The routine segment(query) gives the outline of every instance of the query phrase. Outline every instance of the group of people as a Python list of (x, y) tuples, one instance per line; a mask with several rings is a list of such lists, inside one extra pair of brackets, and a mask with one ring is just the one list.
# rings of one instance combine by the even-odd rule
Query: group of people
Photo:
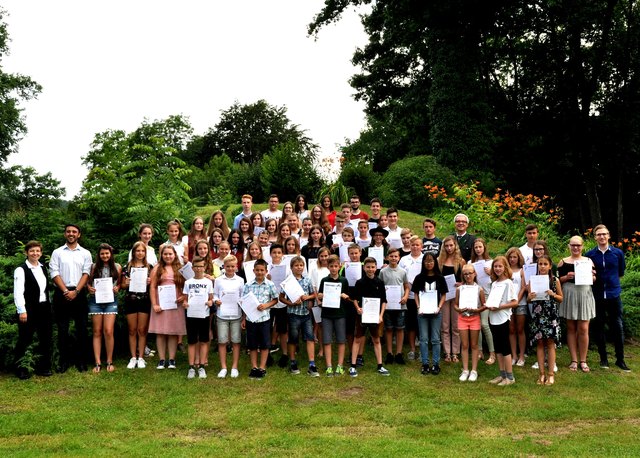
[[(167, 239), (156, 252), (150, 244), (154, 227), (142, 223), (125, 267), (116, 263), (112, 246), (100, 244), (94, 262), (90, 253), (80, 246), (81, 228), (71, 223), (63, 230), (66, 243), (52, 253), (48, 270), (40, 261), (43, 246), (35, 240), (25, 244), (27, 260), (15, 270), (14, 297), (19, 319), (19, 336), (16, 348), (17, 375), (24, 380), (31, 375), (21, 360), (36, 331), (40, 342), (35, 374), (52, 375), (52, 323), (56, 320), (60, 373), (75, 365), (78, 371), (87, 371), (87, 317), (91, 317), (93, 332), (93, 372), (113, 371), (114, 327), (119, 307), (118, 294), (122, 289), (129, 334), (129, 370), (146, 368), (147, 334), (154, 334), (158, 357), (157, 370), (176, 369), (176, 351), (186, 335), (188, 350), (187, 378), (206, 378), (211, 340), (216, 340), (220, 363), (219, 378), (238, 377), (243, 330), (251, 363), (250, 378), (262, 379), (277, 347), (282, 351), (277, 365), (299, 375), (298, 352), (305, 348), (309, 376), (320, 376), (315, 357), (324, 358), (326, 376), (347, 374), (355, 378), (364, 364), (365, 332), (370, 331), (378, 374), (386, 376), (390, 364), (405, 364), (405, 340), (408, 360), (421, 360), (421, 374), (439, 375), (442, 352), (445, 362), (462, 362), (460, 381), (476, 382), (478, 361), (483, 359), (483, 337), (489, 354), (485, 364), (498, 364), (499, 374), (489, 382), (502, 386), (514, 384), (513, 365), (524, 366), (527, 348), (536, 348), (539, 384), (555, 384), (555, 351), (560, 339), (560, 318), (565, 319), (572, 371), (588, 372), (589, 321), (593, 320), (601, 367), (609, 368), (604, 330), (607, 323), (614, 338), (616, 365), (626, 372), (619, 279), (625, 272), (624, 253), (609, 244), (609, 232), (603, 224), (593, 230), (598, 245), (583, 256), (583, 241), (578, 235), (569, 240), (569, 255), (554, 265), (545, 242), (538, 239), (538, 227), (529, 224), (525, 229), (526, 243), (492, 259), (485, 241), (468, 233), (469, 218), (462, 213), (454, 217), (455, 233), (441, 240), (435, 235), (436, 221), (427, 217), (423, 222), (423, 237), (399, 226), (397, 209), (389, 208), (383, 214), (380, 200), (371, 200), (371, 216), (361, 209), (358, 195), (336, 209), (329, 195), (309, 210), (303, 194), (279, 208), (278, 196), (270, 195), (268, 210), (253, 212), (251, 195), (243, 195), (242, 208), (230, 228), (222, 211), (213, 212), (206, 227), (204, 217), (194, 218), (187, 234), (178, 220), (167, 223)], [(69, 335), (70, 321), (74, 321), (75, 345)], [(229, 371), (227, 352), (232, 353)], [(383, 336), (387, 355), (383, 358)]]

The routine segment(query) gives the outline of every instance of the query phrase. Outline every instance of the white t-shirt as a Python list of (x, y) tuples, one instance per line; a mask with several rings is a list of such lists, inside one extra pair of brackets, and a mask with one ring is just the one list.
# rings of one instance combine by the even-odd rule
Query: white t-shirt
[[(213, 291), (214, 297), (214, 301), (221, 300), (221, 297), (226, 293), (233, 292), (237, 292), (239, 298), (242, 298), (243, 293), (244, 281), (242, 278), (234, 274), (234, 276), (230, 278), (225, 275), (216, 278)], [(243, 312), (238, 304), (236, 315), (227, 316), (221, 316), (221, 306), (218, 306), (216, 313), (217, 317), (227, 320), (233, 320), (241, 318)]]
[(277, 210), (273, 212), (268, 209), (261, 211), (262, 218), (263, 217), (266, 223), (269, 219), (276, 219), (278, 220), (282, 218), (282, 212), (281, 210)]
[[(498, 284), (504, 283), (506, 284), (500, 304), (504, 304), (512, 301), (513, 300), (517, 300), (517, 293), (513, 282), (510, 278), (505, 280), (492, 282), (491, 287)], [(504, 323), (509, 320), (513, 309), (510, 308), (497, 310), (490, 309), (489, 320), (490, 324), (495, 325), (499, 325)]]
[(525, 244), (523, 246), (519, 247), (519, 249), (524, 259), (524, 264), (529, 264), (533, 262), (533, 249), (527, 246), (529, 245)]

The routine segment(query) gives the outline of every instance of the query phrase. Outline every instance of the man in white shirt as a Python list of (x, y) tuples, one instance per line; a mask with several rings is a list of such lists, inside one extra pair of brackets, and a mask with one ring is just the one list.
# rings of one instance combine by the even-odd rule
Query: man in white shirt
[(78, 226), (73, 224), (68, 224), (65, 228), (64, 236), (67, 243), (53, 251), (49, 265), (50, 275), (56, 287), (54, 291), (53, 300), (54, 311), (58, 330), (59, 363), (58, 372), (65, 373), (71, 363), (71, 342), (69, 334), (69, 325), (72, 318), (75, 325), (74, 362), (79, 372), (83, 372), (87, 370), (86, 360), (89, 343), (87, 332), (87, 318), (88, 314), (87, 297), (82, 291), (87, 283), (92, 265), (91, 254), (77, 243), (82, 234)]
[(527, 242), (522, 246), (519, 249), (524, 259), (525, 264), (529, 264), (533, 262), (533, 247), (535, 243), (538, 239), (538, 229), (537, 225), (533, 224), (528, 224), (525, 228), (525, 234)]
[(397, 248), (402, 248), (401, 234), (402, 228), (398, 224), (398, 211), (393, 207), (391, 207), (386, 211), (388, 227), (386, 228), (389, 234), (386, 239), (390, 246)]
[(242, 208), (242, 212), (235, 217), (233, 224), (233, 229), (238, 229), (241, 219), (245, 217), (250, 219), (252, 212), (252, 196), (248, 194), (244, 194), (241, 199)]
[(268, 209), (262, 211), (261, 214), (266, 223), (269, 219), (276, 219), (278, 223), (282, 216), (282, 211), (278, 209), (279, 201), (279, 197), (275, 194), (271, 194), (268, 201), (269, 207)]

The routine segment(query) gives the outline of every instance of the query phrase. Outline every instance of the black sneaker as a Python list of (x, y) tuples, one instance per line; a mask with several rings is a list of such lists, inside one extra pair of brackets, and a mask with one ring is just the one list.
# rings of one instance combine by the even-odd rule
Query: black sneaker
[(278, 362), (278, 366), (281, 368), (286, 368), (289, 362), (289, 357), (286, 355), (282, 355), (279, 360)]
[(421, 374), (424, 375), (428, 375), (430, 371), (430, 368), (428, 364), (423, 364), (421, 370)]
[(432, 375), (438, 375), (440, 372), (440, 368), (438, 364), (432, 366), (430, 371)]
[(394, 363), (394, 357), (391, 353), (387, 353), (386, 357), (385, 358), (385, 364), (389, 365)]
[(258, 373), (257, 378), (260, 379), (266, 378), (265, 377), (267, 372), (266, 369), (257, 368)]
[(255, 379), (260, 378), (260, 373), (259, 369), (254, 367), (254, 368), (251, 369), (249, 374), (249, 378)]
[(617, 361), (616, 361), (615, 365), (623, 371), (626, 372), (631, 372), (631, 371), (625, 363), (624, 360), (619, 360)]
[(277, 345), (271, 345), (270, 348), (270, 353), (274, 353), (278, 351), (279, 349), (280, 351), (280, 347)]
[(603, 369), (609, 369), (609, 363), (607, 359), (602, 359), (600, 362), (600, 367)]
[(307, 372), (309, 376), (314, 377), (319, 377), (319, 374), (317, 369), (315, 365), (312, 365), (311, 367), (310, 365)]
[(398, 364), (404, 365), (405, 363), (405, 361), (402, 353), (399, 353), (395, 355), (395, 363)]
[(364, 365), (364, 360), (363, 356), (357, 356), (356, 361), (356, 367), (363, 367)]
[(300, 370), (299, 370), (297, 362), (291, 362), (290, 369), (290, 373), (296, 375), (300, 374)]

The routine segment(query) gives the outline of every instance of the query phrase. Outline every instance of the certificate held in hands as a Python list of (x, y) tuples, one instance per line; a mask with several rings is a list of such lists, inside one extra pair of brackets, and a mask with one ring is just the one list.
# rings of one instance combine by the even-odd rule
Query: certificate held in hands
[(534, 292), (536, 295), (533, 301), (538, 301), (550, 299), (547, 292), (550, 288), (549, 277), (548, 275), (532, 275), (530, 279), (530, 284), (531, 292)]
[(592, 262), (589, 260), (584, 261), (580, 259), (579, 261), (575, 261), (574, 266), (575, 275), (574, 279), (575, 285), (589, 285), (589, 286), (593, 285), (593, 281)]
[(460, 291), (458, 308), (463, 309), (478, 309), (479, 289), (479, 285), (462, 285), (459, 290)]
[(132, 268), (129, 273), (130, 282), (129, 285), (129, 292), (134, 293), (146, 293), (147, 289), (148, 268)]
[(187, 317), (192, 318), (207, 318), (209, 315), (209, 309), (205, 302), (208, 300), (208, 293), (204, 290), (200, 292), (192, 291), (189, 292), (187, 312)]
[(402, 295), (402, 285), (386, 285), (385, 288), (386, 292), (387, 302), (386, 310), (401, 310), (401, 306), (400, 302)]
[(110, 277), (106, 278), (95, 278), (94, 281), (95, 295), (95, 299), (97, 304), (108, 303), (114, 303), (113, 283), (113, 279)]
[(323, 307), (336, 309), (340, 307), (342, 284), (334, 282), (325, 282), (324, 284), (322, 306)]
[(506, 283), (495, 283), (492, 284), (490, 293), (485, 304), (487, 308), (498, 308), (501, 304), (504, 293), (507, 286)]
[(168, 310), (177, 309), (176, 294), (176, 289), (175, 285), (159, 285), (158, 288), (158, 294), (159, 304), (162, 310)]
[(438, 308), (437, 291), (433, 290), (427, 291), (421, 291), (419, 295), (419, 299), (420, 305), (418, 313), (421, 314), (438, 314)]
[(374, 298), (362, 297), (362, 324), (379, 324), (379, 319), (381, 307), (380, 298)]

